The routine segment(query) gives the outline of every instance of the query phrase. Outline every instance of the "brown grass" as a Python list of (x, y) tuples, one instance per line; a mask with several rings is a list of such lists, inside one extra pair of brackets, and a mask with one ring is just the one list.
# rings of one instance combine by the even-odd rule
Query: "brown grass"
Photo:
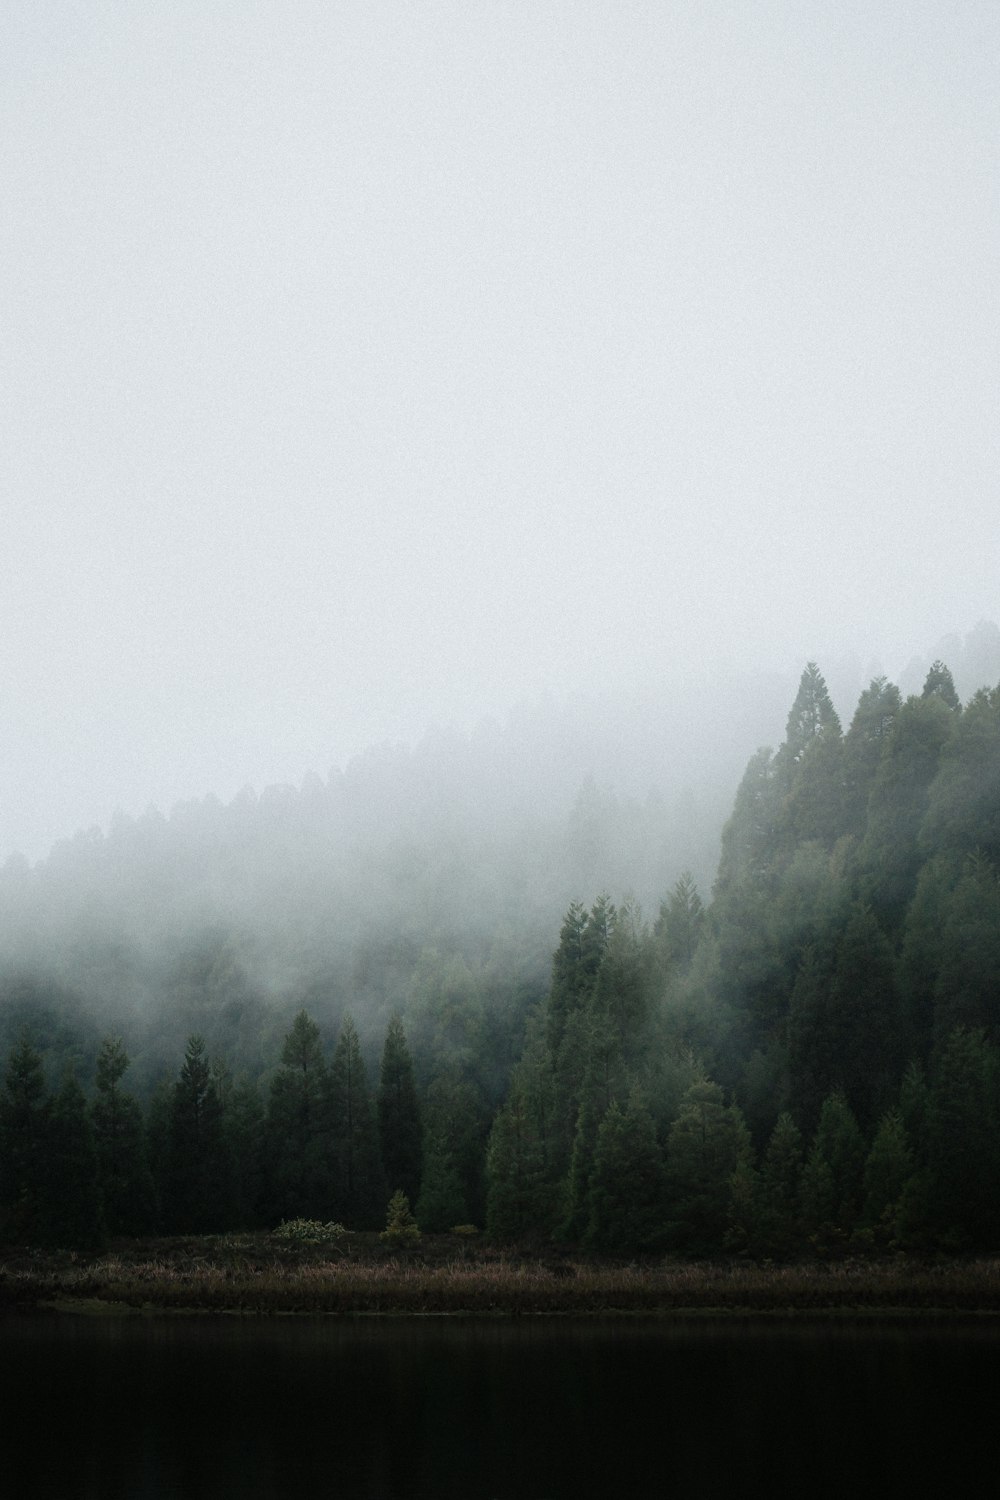
[(677, 1263), (622, 1265), (583, 1260), (548, 1261), (478, 1246), (473, 1257), (445, 1241), (421, 1259), (380, 1253), (360, 1242), (344, 1252), (284, 1252), (266, 1235), (123, 1244), (112, 1253), (90, 1258), (27, 1251), (0, 1257), (0, 1308), (82, 1304), (148, 1311), (194, 1310), (254, 1314), (440, 1314), (517, 1315), (621, 1313), (666, 1314), (693, 1310), (767, 1313), (853, 1311), (955, 1311), (1000, 1312), (1000, 1258), (928, 1264), (903, 1259), (793, 1265)]

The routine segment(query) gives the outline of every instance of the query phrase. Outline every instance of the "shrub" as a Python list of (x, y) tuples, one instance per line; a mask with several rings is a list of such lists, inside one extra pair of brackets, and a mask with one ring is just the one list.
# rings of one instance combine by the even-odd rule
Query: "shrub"
[(348, 1233), (342, 1224), (335, 1222), (324, 1222), (308, 1219), (298, 1218), (284, 1221), (272, 1232), (272, 1237), (288, 1243), (311, 1245), (319, 1245), (329, 1243), (338, 1243)]
[(403, 1190), (396, 1190), (389, 1202), (387, 1212), (386, 1228), (379, 1234), (381, 1239), (396, 1247), (401, 1247), (419, 1242), (421, 1236), (419, 1227), (410, 1208), (409, 1200)]

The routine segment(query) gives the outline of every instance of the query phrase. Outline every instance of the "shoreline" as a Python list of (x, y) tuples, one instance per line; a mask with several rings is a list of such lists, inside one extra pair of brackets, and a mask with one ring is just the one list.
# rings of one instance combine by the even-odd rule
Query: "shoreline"
[(623, 1263), (485, 1245), (457, 1247), (448, 1237), (428, 1238), (417, 1253), (395, 1253), (374, 1235), (354, 1235), (348, 1247), (283, 1247), (263, 1234), (120, 1243), (98, 1255), (28, 1249), (0, 1251), (0, 1312), (106, 1317), (220, 1315), (231, 1317), (454, 1318), (505, 1319), (623, 1317), (905, 1317), (994, 1316), (1000, 1313), (1000, 1257), (940, 1260), (853, 1258), (792, 1263), (646, 1261)]

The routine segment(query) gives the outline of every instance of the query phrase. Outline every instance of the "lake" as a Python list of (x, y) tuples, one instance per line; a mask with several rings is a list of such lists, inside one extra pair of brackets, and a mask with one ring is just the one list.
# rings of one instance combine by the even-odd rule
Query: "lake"
[(928, 1472), (946, 1465), (949, 1491), (973, 1493), (979, 1475), (993, 1467), (1000, 1378), (1000, 1321), (750, 1319), (469, 1321), (460, 1319), (326, 1321), (190, 1317), (116, 1319), (53, 1315), (2, 1319), (3, 1464), (31, 1475), (31, 1497), (254, 1497), (299, 1495), (380, 1500), (552, 1500), (589, 1495), (716, 1495), (737, 1491), (800, 1496), (926, 1488)]

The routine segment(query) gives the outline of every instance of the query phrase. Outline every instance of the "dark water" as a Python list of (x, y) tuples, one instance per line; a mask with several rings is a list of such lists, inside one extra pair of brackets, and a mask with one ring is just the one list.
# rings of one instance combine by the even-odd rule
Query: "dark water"
[[(741, 1320), (491, 1323), (455, 1321), (302, 1322), (189, 1319), (113, 1321), (56, 1316), (0, 1321), (0, 1389), (5, 1495), (124, 1497), (419, 1497), (428, 1500), (541, 1500), (581, 1496), (835, 1495), (920, 1493), (944, 1470), (948, 1494), (975, 1494), (995, 1467), (1000, 1389), (1000, 1328), (993, 1324), (788, 1322)], [(31, 1480), (12, 1488), (9, 1477), (20, 1472)]]

